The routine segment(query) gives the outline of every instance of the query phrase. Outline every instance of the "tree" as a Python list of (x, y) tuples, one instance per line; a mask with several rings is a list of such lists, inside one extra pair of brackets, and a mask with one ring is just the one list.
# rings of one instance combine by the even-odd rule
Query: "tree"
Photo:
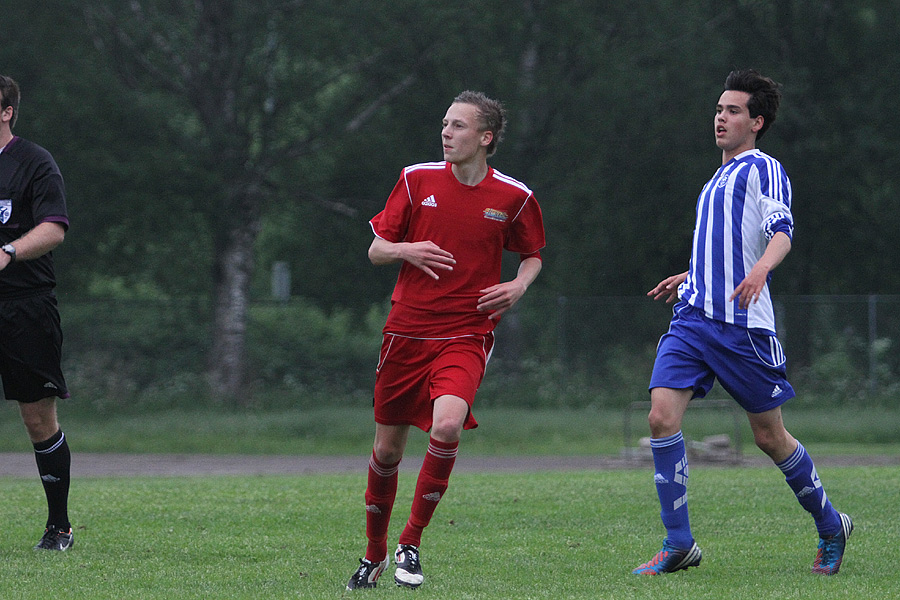
[[(364, 254), (372, 234), (365, 222), (381, 207), (403, 164), (440, 159), (439, 119), (454, 94), (471, 87), (505, 100), (511, 117), (507, 138), (491, 163), (532, 186), (544, 210), (548, 236), (544, 270), (534, 289), (556, 295), (640, 295), (665, 275), (686, 268), (696, 194), (719, 162), (710, 127), (714, 102), (729, 69), (754, 65), (786, 85), (777, 125), (760, 146), (783, 162), (793, 182), (797, 233), (791, 255), (773, 280), (779, 293), (896, 293), (900, 286), (896, 232), (899, 225), (898, 124), (884, 113), (896, 91), (898, 0), (837, 0), (821, 3), (743, 0), (725, 5), (704, 0), (602, 3), (579, 0), (462, 0), (453, 3), (298, 0), (92, 0), (68, 3), (13, 3), (5, 9), (0, 61), (25, 89), (18, 133), (44, 143), (61, 164), (72, 202), (73, 231), (59, 255), (60, 290), (101, 296), (108, 292), (143, 298), (200, 297), (217, 311), (210, 374), (221, 395), (238, 395), (248, 282), (255, 265), (289, 259), (295, 276), (293, 290), (326, 311), (350, 307), (359, 314), (388, 297), (393, 281), (388, 271), (371, 268)], [(270, 284), (264, 269), (255, 269), (254, 298), (261, 298)]]
[[(216, 195), (200, 203), (205, 227), (213, 243), (213, 336), (208, 375), (213, 393), (226, 399), (239, 399), (244, 391), (244, 347), (255, 244), (266, 209), (287, 174), (296, 173), (295, 161), (317, 162), (322, 151), (346, 134), (353, 132), (416, 80), (417, 52), (396, 53), (407, 48), (393, 42), (388, 11), (370, 11), (374, 20), (366, 25), (381, 35), (358, 36), (354, 30), (367, 3), (271, 0), (248, 2), (229, 0), (136, 0), (121, 2), (98, 0), (84, 3), (83, 13), (96, 45), (123, 82), (167, 105), (167, 118), (157, 125), (180, 131), (183, 146), (192, 149), (197, 166), (211, 181)], [(359, 87), (367, 78), (388, 73), (377, 86)], [(292, 182), (295, 199), (304, 182)]]

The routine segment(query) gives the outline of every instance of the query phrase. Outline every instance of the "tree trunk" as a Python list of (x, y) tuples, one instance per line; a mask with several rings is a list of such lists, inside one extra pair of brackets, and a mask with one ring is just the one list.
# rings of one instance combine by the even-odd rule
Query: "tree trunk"
[(221, 238), (222, 248), (217, 253), (216, 266), (212, 345), (209, 357), (208, 378), (211, 393), (221, 402), (228, 404), (248, 404), (246, 380), (246, 334), (249, 310), (250, 283), (253, 270), (255, 242), (259, 231), (258, 205), (246, 193), (243, 201), (236, 204), (248, 210), (242, 211), (244, 219), (230, 220), (230, 230)]

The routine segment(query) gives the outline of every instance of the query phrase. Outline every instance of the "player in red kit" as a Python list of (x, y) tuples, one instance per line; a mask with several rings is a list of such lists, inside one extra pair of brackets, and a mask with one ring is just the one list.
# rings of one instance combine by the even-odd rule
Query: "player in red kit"
[[(393, 578), (398, 585), (415, 588), (424, 581), (419, 554), (421, 536), (446, 490), (463, 430), (478, 426), (471, 409), (494, 344), (493, 330), (502, 314), (519, 300), (542, 269), (540, 253), (545, 243), (541, 210), (529, 187), (491, 168), (487, 162), (501, 139), (506, 121), (503, 105), (481, 93), (466, 91), (457, 96), (444, 116), (441, 134), (445, 161), (406, 166), (382, 211), (370, 221), (375, 237), (367, 254), (374, 265), (402, 263), (393, 295), (376, 373), (374, 408), (376, 429), (365, 497), (367, 546), (365, 557), (347, 585), (347, 589), (372, 588), (389, 563), (387, 533), (397, 488), (397, 475), (411, 425), (430, 433), (429, 446), (418, 477), (411, 513), (394, 555), (397, 567)], [(504, 249), (521, 255), (516, 278), (501, 283), (501, 260)]]

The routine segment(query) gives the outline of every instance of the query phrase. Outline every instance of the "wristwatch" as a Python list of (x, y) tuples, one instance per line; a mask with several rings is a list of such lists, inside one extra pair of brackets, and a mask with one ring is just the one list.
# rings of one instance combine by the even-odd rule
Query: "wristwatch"
[(16, 251), (15, 247), (11, 244), (5, 244), (0, 248), (4, 252), (10, 256), (10, 261), (11, 263), (16, 261)]

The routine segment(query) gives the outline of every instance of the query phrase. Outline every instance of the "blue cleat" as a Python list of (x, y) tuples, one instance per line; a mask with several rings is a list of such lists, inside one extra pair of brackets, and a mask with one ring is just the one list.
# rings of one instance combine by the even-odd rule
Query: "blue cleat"
[(811, 571), (818, 574), (827, 575), (837, 574), (841, 566), (844, 553), (847, 541), (854, 528), (851, 518), (847, 515), (843, 513), (839, 513), (842, 527), (839, 532), (827, 538), (820, 538), (816, 557)]
[(633, 574), (642, 575), (656, 575), (674, 572), (696, 566), (700, 564), (702, 557), (701, 549), (694, 543), (687, 549), (673, 547), (666, 538), (661, 550), (648, 562), (641, 565), (632, 571)]

